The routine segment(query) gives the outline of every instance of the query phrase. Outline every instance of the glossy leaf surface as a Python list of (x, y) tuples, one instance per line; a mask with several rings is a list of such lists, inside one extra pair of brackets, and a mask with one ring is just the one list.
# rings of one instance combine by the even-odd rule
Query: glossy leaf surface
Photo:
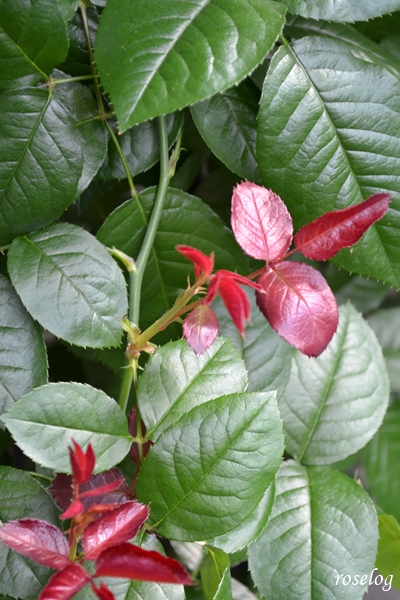
[[(272, 46), (283, 25), (285, 9), (283, 5), (267, 0), (239, 0), (233, 3), (228, 0), (184, 0), (177, 5), (173, 0), (164, 0), (161, 4), (153, 0), (139, 0), (133, 7), (129, 0), (120, 0), (108, 3), (103, 13), (97, 36), (95, 48), (96, 59), (102, 84), (109, 94), (122, 130), (153, 117), (170, 112), (203, 99), (230, 87), (241, 80), (255, 68)], [(158, 31), (159, 35), (155, 37), (153, 31)]]
[(125, 281), (119, 267), (106, 250), (96, 239), (83, 229), (67, 223), (60, 223), (43, 230), (15, 239), (8, 254), (8, 268), (13, 283), (28, 310), (34, 318), (55, 335), (73, 344), (94, 347), (115, 346), (119, 344), (122, 334), (120, 319), (127, 313), (127, 298)]
[[(223, 395), (244, 391), (247, 381), (246, 372), (243, 362), (229, 340), (217, 339), (208, 351), (198, 358), (182, 339), (158, 348), (147, 364), (144, 372), (139, 379), (138, 386), (139, 406), (142, 418), (146, 424), (148, 436), (154, 441), (173, 424), (190, 410), (196, 406)], [(171, 371), (176, 375), (170, 378)]]
[(29, 85), (35, 86), (39, 81), (43, 81), (54, 66), (61, 63), (66, 54), (68, 47), (67, 29), (60, 7), (49, 0), (23, 0), (17, 3), (12, 0), (3, 0), (1, 4), (0, 25), (0, 46), (1, 50), (0, 67), (0, 88), (4, 90)]
[(268, 263), (279, 261), (289, 249), (291, 243), (293, 231), (292, 219), (281, 199), (273, 192), (250, 182), (244, 182), (236, 186), (232, 198), (232, 227), (236, 240), (247, 254), (255, 258), (264, 260)]
[(206, 600), (232, 600), (231, 586), (230, 565), (229, 556), (224, 552), (218, 548), (206, 547), (205, 551), (206, 555), (201, 565), (200, 573), (204, 595)]
[(291, 48), (285, 45), (274, 55), (265, 83), (260, 105), (257, 144), (258, 159), (264, 185), (270, 186), (282, 197), (289, 209), (296, 229), (329, 211), (357, 204), (374, 193), (391, 193), (393, 198), (388, 212), (379, 223), (373, 225), (355, 247), (343, 251), (333, 261), (344, 269), (400, 286), (400, 270), (398, 261), (400, 220), (400, 179), (396, 174), (400, 166), (400, 118), (400, 81), (382, 67), (357, 57), (346, 43), (325, 37), (313, 36), (296, 41)]
[(123, 577), (143, 581), (152, 581), (160, 583), (178, 583), (192, 586), (192, 582), (187, 572), (178, 561), (151, 550), (145, 550), (137, 546), (130, 544), (120, 544), (120, 545), (106, 550), (100, 555), (96, 562), (96, 576), (102, 576)]
[(276, 264), (259, 278), (258, 283), (263, 287), (263, 292), (256, 292), (257, 304), (275, 331), (289, 343), (308, 356), (317, 356), (322, 353), (330, 341), (337, 328), (338, 318), (336, 301), (326, 281), (318, 271), (306, 264), (287, 261)]
[(69, 473), (71, 469), (67, 449), (73, 439), (83, 446), (91, 442), (96, 456), (96, 472), (108, 469), (123, 459), (129, 451), (131, 440), (128, 430), (126, 418), (115, 401), (102, 392), (89, 386), (76, 383), (58, 383), (43, 386), (26, 395), (7, 412), (3, 419), (20, 448), (34, 461), (58, 472)]
[(82, 568), (79, 564), (72, 564), (63, 570), (54, 574), (39, 595), (38, 600), (68, 600), (71, 598), (90, 581), (91, 577), (89, 573)]
[(21, 519), (6, 523), (0, 530), (0, 538), (5, 544), (19, 553), (27, 557), (32, 559), (39, 564), (55, 569), (62, 569), (66, 567), (70, 564), (69, 555), (69, 549), (67, 539), (61, 530), (53, 525), (45, 521), (34, 519)]
[(331, 21), (346, 22), (363, 21), (389, 13), (400, 9), (400, 4), (399, 0), (383, 0), (377, 3), (373, 0), (365, 0), (361, 3), (356, 0), (339, 0), (334, 3), (330, 0), (282, 0), (287, 7), (289, 12), (313, 19), (323, 19)]
[(10, 283), (5, 277), (0, 275), (0, 415), (15, 403), (20, 397), (34, 388), (47, 382), (47, 362), (46, 351), (41, 330), (25, 309)]
[(400, 528), (398, 523), (392, 515), (378, 514), (379, 531), (378, 552), (376, 560), (376, 564), (379, 572), (387, 578), (392, 576), (393, 586), (399, 589), (400, 585)]
[(0, 110), (2, 117), (0, 124), (0, 136), (2, 140), (0, 155), (0, 245), (8, 244), (15, 236), (47, 225), (59, 217), (74, 200), (82, 170), (82, 154), (79, 135), (75, 123), (66, 107), (55, 97), (45, 90), (37, 88), (26, 88), (22, 90), (11, 90), (0, 94)]
[(258, 506), (281, 461), (283, 440), (274, 393), (255, 393), (223, 396), (196, 407), (184, 415), (162, 435), (151, 449), (140, 471), (137, 486), (138, 501), (146, 503), (151, 499), (151, 522), (161, 534), (177, 540), (188, 541), (211, 539), (232, 530), (243, 522)]
[(218, 333), (218, 320), (215, 314), (211, 308), (205, 304), (201, 304), (187, 315), (183, 323), (183, 335), (191, 349), (195, 352), (196, 356), (199, 356), (205, 352), (211, 345), (214, 341)]
[[(58, 511), (48, 494), (39, 483), (25, 472), (10, 467), (2, 466), (0, 470), (0, 520), (4, 523), (11, 520), (23, 518), (32, 518), (41, 519), (54, 525), (58, 525)], [(9, 595), (13, 597), (17, 596), (22, 600), (36, 600), (40, 591), (47, 581), (51, 572), (48, 568), (39, 565), (11, 549), (0, 542), (0, 594)]]
[[(249, 547), (249, 563), (252, 576), (260, 593), (266, 598), (271, 597), (275, 600), (327, 600), (347, 598), (361, 600), (368, 584), (368, 577), (374, 565), (378, 536), (376, 513), (372, 502), (361, 486), (343, 474), (325, 467), (304, 467), (293, 461), (287, 461), (281, 468), (276, 479), (276, 498), (271, 516), (266, 528), (256, 543)], [(345, 585), (339, 580), (336, 586), (336, 577), (342, 573), (351, 575), (368, 574), (363, 585)]]
[(198, 129), (204, 139), (215, 155), (233, 172), (245, 179), (259, 183), (260, 177), (256, 156), (257, 114), (260, 94), (258, 88), (248, 79), (238, 85), (220, 94), (215, 95), (191, 107), (191, 113)]
[(135, 502), (126, 502), (88, 525), (84, 531), (82, 542), (86, 560), (96, 560), (102, 552), (108, 548), (128, 541), (134, 538), (142, 524), (147, 520), (149, 513), (148, 507)]
[(284, 424), (285, 438), (288, 452), (297, 459), (309, 464), (329, 464), (343, 459), (355, 453), (369, 441), (381, 425), (389, 400), (389, 382), (384, 359), (377, 339), (365, 320), (349, 303), (340, 308), (339, 328), (325, 352), (319, 357), (310, 359), (299, 352), (293, 352), (289, 378), (279, 391), (279, 407)]

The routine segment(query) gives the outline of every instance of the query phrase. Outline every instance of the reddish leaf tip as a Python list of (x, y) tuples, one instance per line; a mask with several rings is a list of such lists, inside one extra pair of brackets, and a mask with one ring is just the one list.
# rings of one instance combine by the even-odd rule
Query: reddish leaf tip
[(218, 333), (219, 327), (218, 319), (213, 310), (206, 304), (202, 303), (187, 315), (183, 323), (183, 335), (191, 349), (195, 352), (196, 356), (203, 354), (213, 343)]
[(85, 454), (83, 450), (79, 444), (74, 440), (72, 440), (74, 448), (70, 448), (70, 456), (71, 466), (74, 482), (76, 484), (82, 484), (87, 482), (92, 474), (95, 466), (95, 455), (91, 444), (89, 443)]
[(214, 252), (209, 256), (207, 256), (197, 249), (189, 246), (183, 245), (177, 245), (176, 248), (177, 251), (184, 256), (193, 263), (194, 263), (196, 280), (203, 271), (207, 275), (209, 275), (212, 273), (214, 266)]

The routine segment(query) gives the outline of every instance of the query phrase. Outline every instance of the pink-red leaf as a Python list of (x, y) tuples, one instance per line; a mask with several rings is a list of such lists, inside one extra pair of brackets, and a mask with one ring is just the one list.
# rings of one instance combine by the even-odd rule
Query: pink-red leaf
[(102, 576), (119, 577), (143, 581), (151, 581), (159, 583), (174, 583), (188, 585), (192, 585), (193, 583), (189, 575), (182, 565), (174, 559), (163, 556), (157, 552), (145, 550), (137, 546), (127, 543), (105, 550), (98, 558), (96, 564), (96, 576)]
[(183, 323), (183, 335), (189, 346), (195, 353), (198, 356), (204, 353), (211, 345), (214, 341), (218, 333), (219, 327), (218, 319), (213, 310), (207, 304), (201, 304), (187, 315)]
[(75, 562), (63, 570), (58, 572), (52, 576), (47, 584), (40, 593), (38, 600), (68, 600), (74, 596), (78, 591), (91, 581), (91, 575)]
[(268, 263), (281, 260), (290, 247), (293, 233), (293, 226), (291, 216), (279, 196), (263, 187), (247, 181), (238, 184), (234, 190), (232, 200), (232, 214), (231, 221), (233, 232), (238, 243), (247, 254), (255, 258), (264, 260)]
[(275, 265), (259, 278), (258, 282), (263, 288), (265, 293), (256, 292), (257, 304), (275, 331), (289, 343), (308, 356), (318, 356), (327, 346), (337, 328), (338, 320), (338, 313), (335, 298), (327, 283), (320, 273), (309, 265), (289, 261)]
[(377, 221), (384, 215), (388, 208), (391, 196), (386, 193), (377, 193), (357, 205), (327, 213), (301, 228), (294, 238), (295, 245), (306, 257), (316, 260), (326, 260), (333, 257), (339, 251), (356, 243), (371, 225)]
[(177, 251), (184, 256), (194, 264), (196, 280), (203, 271), (207, 275), (211, 274), (214, 267), (214, 256), (212, 253), (209, 257), (205, 255), (199, 250), (195, 248), (188, 246), (183, 245), (179, 245), (175, 247)]
[(87, 482), (92, 474), (95, 466), (95, 455), (91, 444), (88, 445), (86, 454), (75, 440), (71, 440), (73, 441), (74, 448), (70, 448), (70, 457), (72, 472), (72, 474), (75, 484), (83, 484)]
[(100, 600), (115, 600), (115, 598), (113, 594), (109, 588), (102, 582), (101, 581), (100, 587), (98, 587), (93, 583), (92, 582), (91, 586), (93, 590)]
[(122, 543), (134, 538), (142, 524), (148, 519), (149, 513), (148, 506), (131, 501), (123, 504), (88, 525), (85, 529), (83, 535), (82, 543), (85, 554), (85, 558), (89, 560), (95, 560), (105, 549)]
[(75, 499), (71, 504), (60, 516), (60, 519), (66, 520), (67, 519), (72, 519), (84, 513), (85, 509), (84, 505), (82, 501)]
[(69, 558), (69, 549), (67, 541), (62, 531), (53, 525), (41, 520), (29, 519), (22, 519), (9, 522), (0, 529), (0, 537), (5, 544), (21, 554), (30, 558), (39, 564), (55, 569), (62, 569), (71, 564)]

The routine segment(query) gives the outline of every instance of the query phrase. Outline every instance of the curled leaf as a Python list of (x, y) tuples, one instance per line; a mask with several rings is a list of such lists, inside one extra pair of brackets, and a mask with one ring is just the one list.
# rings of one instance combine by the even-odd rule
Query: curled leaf
[(54, 574), (50, 579), (46, 586), (42, 590), (37, 600), (68, 600), (74, 596), (78, 591), (91, 581), (91, 575), (75, 562), (66, 568)]
[(199, 250), (195, 248), (189, 246), (183, 245), (179, 245), (175, 247), (177, 251), (184, 256), (194, 264), (196, 280), (203, 271), (207, 275), (211, 274), (214, 267), (214, 256), (212, 253), (209, 257), (205, 255)]
[(264, 293), (257, 291), (256, 296), (258, 306), (274, 330), (290, 344), (308, 356), (317, 356), (323, 352), (336, 330), (338, 322), (338, 311), (334, 296), (327, 283), (320, 273), (310, 266), (304, 263), (289, 262), (279, 263), (270, 268), (259, 278), (258, 283), (262, 286)]
[(206, 304), (202, 303), (187, 315), (183, 323), (183, 334), (189, 346), (195, 353), (198, 356), (204, 353), (211, 345), (214, 341), (218, 333), (219, 325), (217, 317), (212, 309)]
[(91, 444), (88, 445), (86, 455), (76, 441), (72, 439), (75, 448), (70, 448), (70, 458), (74, 484), (82, 484), (87, 482), (92, 474), (95, 466), (95, 455)]
[(101, 600), (115, 600), (115, 598), (113, 594), (109, 588), (102, 582), (101, 581), (100, 587), (97, 587), (93, 582), (91, 585), (92, 589), (97, 596)]

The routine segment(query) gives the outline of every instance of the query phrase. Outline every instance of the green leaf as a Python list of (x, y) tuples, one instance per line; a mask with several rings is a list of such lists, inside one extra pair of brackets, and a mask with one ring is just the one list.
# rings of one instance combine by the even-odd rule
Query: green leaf
[(67, 53), (68, 45), (67, 29), (60, 7), (52, 0), (2, 0), (0, 4), (0, 89), (4, 90), (27, 85), (35, 85), (40, 81), (46, 79), (52, 68), (61, 63)]
[[(58, 526), (58, 511), (54, 503), (46, 491), (41, 487), (39, 483), (25, 472), (8, 467), (0, 466), (0, 520), (5, 523), (11, 520), (23, 518), (32, 518), (44, 520)], [(25, 600), (36, 600), (42, 588), (45, 584), (53, 571), (40, 565), (12, 550), (0, 541), (0, 593)]]
[(359, 274), (373, 277), (400, 287), (400, 265), (398, 258), (400, 243), (400, 178), (396, 174), (400, 168), (400, 81), (382, 67), (357, 58), (349, 45), (337, 40), (313, 36), (304, 38), (294, 43), (293, 48), (285, 45), (274, 56), (265, 82), (260, 106), (257, 144), (258, 158), (263, 183), (279, 194), (288, 206), (297, 228), (328, 211), (355, 204), (377, 191), (389, 191), (393, 197), (388, 213), (378, 224), (372, 226), (356, 246), (341, 251), (333, 261), (341, 267)]
[(18, 445), (24, 453), (37, 463), (61, 473), (70, 473), (70, 465), (68, 448), (73, 439), (82, 446), (91, 443), (96, 456), (96, 465), (95, 472), (100, 472), (111, 468), (123, 459), (129, 451), (132, 439), (128, 431), (127, 420), (116, 402), (104, 393), (89, 386), (76, 383), (54, 383), (38, 388), (26, 395), (7, 412), (3, 419)]
[[(369, 577), (374, 564), (378, 538), (376, 513), (372, 502), (361, 486), (343, 474), (325, 467), (304, 467), (293, 461), (288, 461), (282, 465), (276, 479), (276, 499), (268, 525), (257, 541), (249, 547), (249, 565), (254, 582), (263, 597), (278, 600), (340, 600), (345, 599), (361, 600), (368, 586)], [(343, 584), (340, 575), (349, 576), (353, 582), (358, 575), (358, 582)], [(359, 582), (365, 574), (363, 585)]]
[(80, 228), (66, 223), (60, 223), (26, 236), (16, 238), (11, 245), (8, 256), (8, 267), (11, 279), (24, 304), (33, 317), (45, 328), (57, 336), (75, 345), (95, 347), (116, 346), (120, 343), (122, 332), (121, 319), (127, 313), (127, 302), (126, 285), (121, 270), (105, 249), (92, 235)]
[(140, 413), (147, 428), (147, 435), (154, 441), (182, 416), (196, 406), (222, 395), (245, 391), (247, 383), (247, 376), (245, 367), (237, 352), (229, 340), (217, 339), (203, 355), (197, 357), (184, 340), (173, 342), (159, 348), (147, 363), (145, 370), (138, 382), (138, 398)]
[(208, 402), (192, 409), (162, 435), (151, 449), (141, 468), (137, 484), (137, 494), (140, 502), (151, 502), (151, 522), (163, 536), (183, 541), (190, 541), (210, 539), (223, 534), (239, 526), (259, 505), (280, 464), (283, 448), (283, 439), (280, 420), (274, 393), (244, 393), (225, 396)]
[(201, 566), (200, 573), (204, 594), (206, 600), (232, 600), (230, 569), (230, 563), (228, 555), (218, 548), (206, 547), (205, 549), (206, 555)]
[(394, 516), (379, 513), (378, 518), (379, 530), (378, 553), (376, 559), (376, 565), (380, 573), (386, 578), (385, 582), (387, 586), (393, 579), (393, 585), (400, 590), (400, 527)]
[(287, 449), (295, 458), (309, 464), (329, 464), (343, 459), (359, 450), (371, 439), (381, 424), (386, 411), (389, 399), (389, 383), (386, 367), (379, 344), (373, 332), (361, 315), (349, 303), (339, 309), (339, 326), (337, 332), (325, 351), (319, 357), (310, 359), (298, 351), (293, 350), (290, 374), (286, 384), (279, 389), (279, 406), (284, 424), (285, 437)]
[(382, 303), (388, 294), (389, 290), (389, 286), (378, 281), (357, 276), (352, 276), (347, 283), (334, 291), (337, 302), (340, 305), (350, 301), (357, 310), (362, 313), (368, 313), (379, 308)]
[(74, 200), (82, 170), (82, 152), (80, 146), (81, 140), (75, 123), (66, 107), (46, 90), (35, 88), (25, 88), (0, 93), (0, 136), (2, 143), (0, 154), (0, 245), (8, 244), (16, 236), (47, 225), (59, 217)]
[(364, 0), (360, 2), (357, 0), (337, 0), (335, 3), (330, 0), (282, 0), (287, 7), (289, 12), (300, 15), (307, 18), (328, 20), (342, 22), (366, 21), (371, 18), (383, 15), (400, 9), (400, 0), (381, 0), (377, 3), (376, 0)]
[(255, 511), (236, 528), (226, 534), (216, 538), (209, 542), (214, 546), (221, 549), (230, 554), (238, 551), (248, 546), (257, 539), (264, 529), (270, 516), (275, 496), (275, 486), (274, 481), (268, 487), (264, 496), (260, 503), (256, 508)]
[[(159, 133), (158, 121), (152, 120), (136, 126), (130, 129), (118, 138), (120, 146), (128, 165), (131, 175), (134, 176), (147, 170), (159, 161), (160, 156)], [(108, 153), (106, 161), (99, 173), (99, 177), (106, 179), (122, 179), (126, 178), (126, 173), (124, 169), (119, 155), (114, 143), (111, 139), (108, 148)], [(168, 115), (166, 119), (168, 135), (168, 143), (170, 147), (175, 140), (183, 121), (183, 113), (173, 113), (172, 115)]]
[[(108, 137), (105, 124), (99, 119), (91, 120), (98, 112), (94, 98), (88, 88), (83, 85), (76, 82), (72, 82), (67, 85), (62, 84), (57, 86), (54, 91), (54, 97), (65, 107), (74, 123), (82, 153), (83, 164), (81, 176), (79, 180), (76, 195), (80, 195), (88, 186), (95, 175), (101, 166), (107, 153), (107, 147)], [(67, 77), (62, 72), (55, 70), (52, 74), (53, 78), (61, 79)]]
[(400, 440), (399, 436), (400, 426), (400, 404), (396, 402), (389, 407), (383, 423), (379, 430), (365, 450), (365, 466), (369, 491), (379, 505), (386, 513), (391, 514), (399, 521), (400, 519), (400, 508), (399, 504), (400, 490), (400, 465), (398, 459), (400, 448)]
[(102, 15), (95, 46), (96, 60), (102, 84), (110, 96), (121, 130), (159, 115), (167, 113), (202, 100), (239, 82), (261, 62), (272, 46), (283, 26), (285, 7), (270, 0), (197, 0), (181, 0), (178, 5), (175, 0), (137, 0), (134, 5), (128, 0), (115, 0), (108, 2)]
[[(76, 12), (68, 24), (69, 47), (67, 56), (64, 62), (58, 68), (72, 76), (92, 75), (88, 49), (80, 12)], [(96, 7), (91, 4), (86, 8), (86, 13), (91, 41), (93, 46), (99, 22), (99, 15)]]
[(389, 373), (391, 390), (393, 392), (400, 392), (400, 308), (394, 307), (395, 308), (382, 309), (373, 314), (368, 317), (368, 322), (374, 331), (380, 343)]
[(0, 274), (0, 416), (22, 396), (34, 388), (47, 382), (47, 356), (41, 329), (26, 311), (20, 300), (8, 280)]
[(77, 0), (57, 0), (58, 4), (58, 6), (60, 9), (62, 13), (64, 21), (67, 22), (71, 20), (74, 14), (77, 9), (77, 4), (78, 4)]
[[(160, 584), (151, 582), (137, 581), (133, 581), (117, 578), (101, 578), (112, 592), (116, 600), (185, 600), (184, 586), (175, 584)], [(88, 600), (88, 594), (89, 590), (85, 588), (83, 591), (82, 600)], [(94, 600), (98, 596), (93, 596)]]
[[(140, 325), (143, 330), (150, 325), (172, 306), (181, 290), (186, 288), (188, 275), (193, 273), (193, 266), (174, 249), (177, 244), (194, 246), (209, 256), (215, 250), (216, 269), (223, 268), (248, 274), (247, 258), (236, 243), (232, 234), (212, 210), (198, 198), (175, 189), (169, 188), (161, 219), (143, 281), (141, 300), (141, 320)], [(150, 188), (139, 194), (139, 200), (129, 200), (115, 210), (106, 220), (97, 233), (98, 239), (107, 246), (114, 246), (136, 259), (142, 244), (155, 197), (155, 188)], [(180, 335), (180, 327), (173, 323), (166, 331), (162, 339), (167, 341)]]
[(191, 109), (192, 115), (198, 129), (204, 139), (215, 155), (232, 171), (241, 177), (251, 181), (260, 182), (260, 176), (256, 156), (257, 114), (260, 96), (258, 87), (248, 78), (242, 84), (194, 105)]

